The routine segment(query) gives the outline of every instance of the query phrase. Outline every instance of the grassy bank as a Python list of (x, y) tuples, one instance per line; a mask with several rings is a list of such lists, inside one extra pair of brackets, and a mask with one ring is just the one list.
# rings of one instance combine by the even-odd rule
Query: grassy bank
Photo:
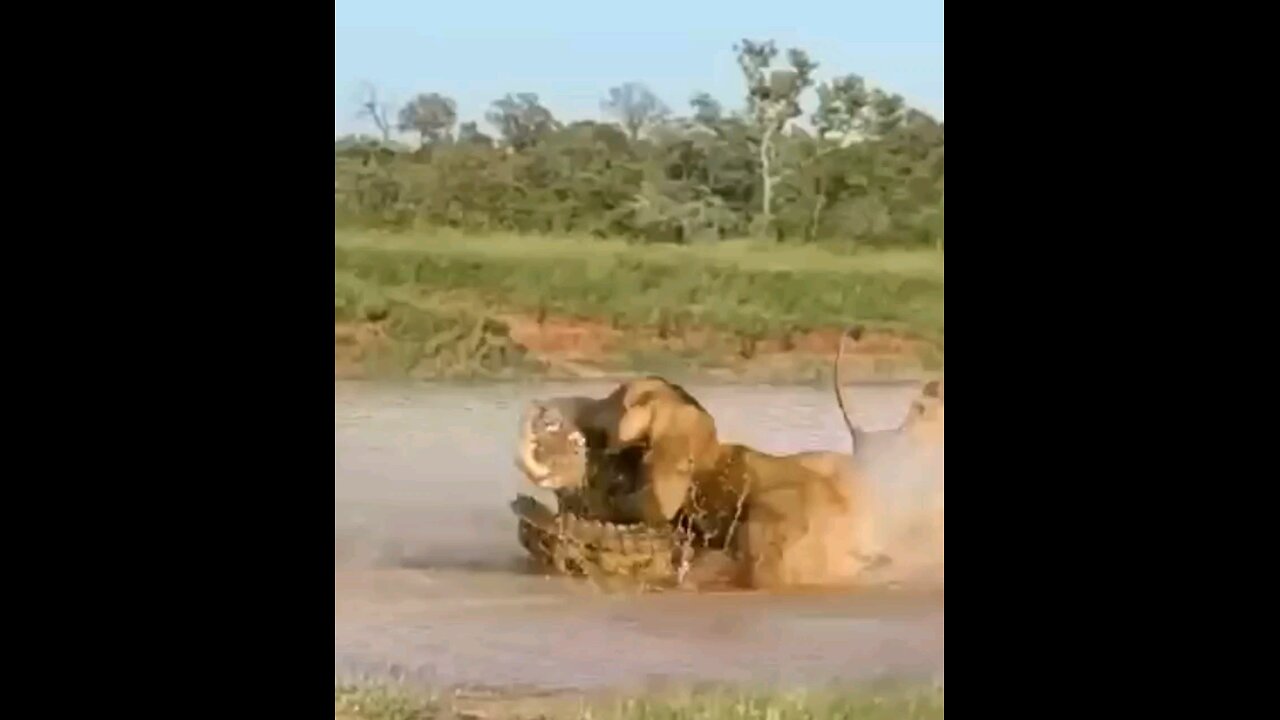
[[(881, 343), (882, 355), (912, 356), (922, 368), (937, 369), (943, 346), (943, 258), (935, 251), (888, 251), (841, 255), (810, 247), (735, 241), (696, 246), (636, 245), (598, 239), (408, 235), (335, 231), (335, 322), (345, 330), (362, 367), (381, 362), (378, 372), (399, 372), (426, 377), (517, 375), (568, 366), (570, 372), (624, 372), (640, 369), (720, 370), (728, 377), (754, 366), (770, 365), (782, 372), (800, 372), (808, 355), (828, 365), (839, 329), (856, 320), (894, 342)], [(366, 336), (356, 337), (359, 327), (368, 325)]]
[(482, 697), (422, 693), (400, 688), (366, 688), (339, 685), (335, 692), (335, 720), (460, 720), (464, 718), (481, 718), (564, 720), (587, 718), (594, 720), (694, 720), (750, 719), (771, 720), (815, 720), (819, 718), (881, 720), (941, 720), (944, 716), (944, 693), (942, 688), (905, 687), (839, 689), (803, 692), (753, 692), (725, 688), (686, 693), (658, 693), (640, 696), (587, 697), (573, 694), (537, 695), (487, 693)]

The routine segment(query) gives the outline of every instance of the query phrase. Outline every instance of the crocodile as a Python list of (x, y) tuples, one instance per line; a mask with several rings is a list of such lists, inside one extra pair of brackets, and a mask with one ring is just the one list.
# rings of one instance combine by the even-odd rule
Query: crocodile
[(703, 523), (694, 520), (702, 512), (695, 493), (687, 512), (683, 509), (670, 525), (654, 526), (631, 522), (617, 513), (612, 498), (635, 489), (645, 448), (632, 447), (608, 453), (600, 430), (592, 426), (601, 401), (574, 397), (532, 402), (522, 417), (516, 464), (535, 485), (555, 492), (557, 510), (553, 510), (529, 495), (519, 494), (510, 506), (518, 519), (518, 541), (537, 565), (548, 571), (603, 581), (629, 580), (648, 588), (706, 588), (732, 585), (739, 567), (724, 547), (704, 532)]
[(519, 519), (518, 536), (521, 544), (539, 566), (566, 575), (596, 578), (623, 578), (644, 586), (667, 587), (678, 585), (688, 564), (689, 545), (674, 528), (656, 528), (641, 524), (620, 524), (587, 518), (570, 511), (555, 512), (531, 496), (520, 494), (510, 505)]
[(518, 540), (538, 566), (558, 573), (596, 578), (626, 578), (652, 587), (679, 583), (682, 567), (688, 568), (689, 542), (674, 526), (655, 527), (626, 521), (616, 514), (610, 498), (634, 488), (643, 449), (634, 447), (615, 454), (604, 451), (604, 437), (590, 425), (589, 414), (597, 409), (598, 401), (573, 397), (531, 402), (522, 418), (516, 464), (535, 485), (554, 491), (557, 507), (554, 511), (529, 495), (518, 495), (510, 506), (518, 518)]

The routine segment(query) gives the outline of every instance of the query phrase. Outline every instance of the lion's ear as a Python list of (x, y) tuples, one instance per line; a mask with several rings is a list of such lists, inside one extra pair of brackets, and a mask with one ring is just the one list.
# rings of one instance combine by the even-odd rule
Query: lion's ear
[(922, 395), (926, 397), (937, 398), (941, 398), (941, 381), (937, 380), (932, 380), (925, 384), (922, 391)]

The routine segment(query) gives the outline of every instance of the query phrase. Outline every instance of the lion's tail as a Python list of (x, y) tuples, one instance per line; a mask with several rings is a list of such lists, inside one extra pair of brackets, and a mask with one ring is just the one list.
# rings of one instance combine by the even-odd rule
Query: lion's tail
[(839, 337), (834, 363), (833, 374), (834, 388), (837, 404), (842, 414), (843, 419), (851, 439), (852, 451), (856, 456), (858, 443), (858, 431), (849, 416), (843, 396), (840, 368), (846, 334), (857, 339), (861, 332), (861, 327), (857, 325), (852, 325)]

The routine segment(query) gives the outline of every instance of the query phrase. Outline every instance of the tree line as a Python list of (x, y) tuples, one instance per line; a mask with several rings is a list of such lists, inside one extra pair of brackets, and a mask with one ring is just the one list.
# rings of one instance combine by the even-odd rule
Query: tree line
[[(730, 112), (706, 92), (692, 96), (687, 114), (676, 115), (641, 82), (628, 82), (609, 90), (600, 107), (612, 121), (559, 122), (534, 92), (511, 93), (493, 102), (483, 118), (492, 131), (486, 134), (476, 121), (459, 123), (454, 100), (435, 92), (419, 94), (394, 113), (369, 87), (359, 110), (378, 130), (378, 137), (350, 136), (335, 140), (335, 224), (374, 227), (439, 227), (471, 232), (566, 233), (683, 243), (749, 236), (849, 246), (943, 247), (944, 181), (944, 124), (852, 74), (814, 85), (815, 62), (801, 49), (789, 49), (782, 57), (773, 41), (744, 40), (734, 46), (745, 87), (743, 106)], [(802, 127), (800, 95), (812, 86), (819, 100)], [(416, 133), (421, 145), (413, 149), (392, 140), (393, 130)]]

